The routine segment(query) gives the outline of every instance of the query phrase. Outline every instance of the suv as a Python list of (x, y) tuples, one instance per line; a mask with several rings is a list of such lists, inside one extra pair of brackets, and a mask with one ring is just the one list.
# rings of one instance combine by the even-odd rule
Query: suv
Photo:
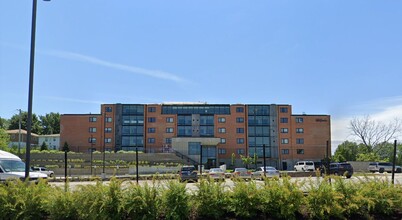
[[(389, 162), (371, 162), (368, 167), (368, 171), (373, 173), (377, 172), (381, 173), (386, 172), (392, 172), (392, 170), (393, 164)], [(395, 173), (400, 173), (402, 172), (402, 168), (399, 166), (395, 166)]]
[[(351, 164), (349, 163), (343, 162), (339, 162), (341, 163), (330, 163), (329, 172), (329, 174), (336, 175), (346, 176), (347, 178), (351, 178), (351, 177), (353, 174), (353, 168)], [(321, 174), (324, 174), (325, 172), (325, 168), (322, 168), (321, 170)]]
[(315, 166), (313, 161), (301, 161), (297, 162), (294, 166), (294, 170), (297, 171), (315, 171)]
[(193, 166), (185, 166), (181, 167), (181, 168), (179, 172), (180, 180), (181, 181), (191, 181), (198, 182), (198, 175), (195, 167)]

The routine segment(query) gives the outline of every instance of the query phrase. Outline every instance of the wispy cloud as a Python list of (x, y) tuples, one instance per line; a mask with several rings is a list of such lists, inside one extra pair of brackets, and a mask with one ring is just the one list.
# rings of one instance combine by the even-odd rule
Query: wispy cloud
[(47, 51), (43, 53), (57, 57), (65, 59), (73, 60), (83, 62), (91, 63), (97, 65), (119, 70), (133, 73), (147, 76), (160, 79), (173, 81), (179, 83), (183, 83), (188, 81), (174, 74), (168, 72), (157, 70), (153, 70), (132, 66), (111, 62), (94, 57), (72, 52), (62, 51), (57, 51), (51, 50), (53, 51)]

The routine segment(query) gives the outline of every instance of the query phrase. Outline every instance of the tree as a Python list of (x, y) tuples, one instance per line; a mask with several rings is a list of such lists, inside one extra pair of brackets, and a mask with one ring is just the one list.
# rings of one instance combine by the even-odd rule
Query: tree
[(402, 125), (401, 120), (397, 118), (387, 124), (381, 122), (377, 122), (369, 117), (370, 116), (366, 116), (362, 118), (354, 118), (350, 123), (350, 129), (353, 135), (357, 137), (367, 148), (369, 152), (373, 152), (375, 146), (376, 147), (376, 151), (380, 150), (384, 146), (383, 144), (389, 143), (390, 140), (397, 138), (401, 131)]
[(9, 121), (7, 119), (3, 118), (0, 117), (0, 128), (7, 130), (9, 126)]
[(253, 162), (253, 158), (249, 156), (246, 156), (240, 155), (241, 159), (243, 163), (246, 167), (247, 168), (249, 167), (247, 166)]
[(339, 145), (338, 146), (333, 157), (334, 161), (340, 161), (338, 162), (345, 161), (356, 161), (357, 154), (359, 153), (358, 144), (354, 142), (353, 142), (346, 141)]
[(48, 144), (47, 146), (46, 142), (43, 142), (40, 148), (40, 151), (47, 150), (48, 150)]
[(49, 113), (44, 116), (39, 116), (40, 120), (40, 124), (42, 128), (42, 134), (59, 134), (60, 132), (60, 114), (51, 112), (52, 113)]
[(66, 151), (69, 152), (70, 151), (69, 146), (67, 142), (64, 142), (64, 144), (62, 150), (62, 151)]
[(1, 128), (0, 129), (0, 149), (3, 150), (7, 150), (8, 148), (8, 143), (9, 145), (10, 138), (5, 129)]
[[(31, 132), (37, 134), (42, 134), (41, 131), (42, 130), (41, 127), (40, 122), (36, 114), (32, 114), (32, 117)], [(16, 115), (13, 115), (9, 122), (10, 122), (8, 130), (9, 129), (19, 129), (19, 122), (20, 118), (19, 114), (14, 114)], [(27, 130), (27, 125), (28, 113), (26, 112), (21, 112), (21, 129)]]

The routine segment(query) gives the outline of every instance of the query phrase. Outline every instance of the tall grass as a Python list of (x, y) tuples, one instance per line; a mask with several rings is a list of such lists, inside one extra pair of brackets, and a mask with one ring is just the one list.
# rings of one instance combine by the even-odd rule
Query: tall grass
[(186, 190), (186, 183), (181, 183), (175, 180), (172, 181), (166, 181), (166, 189), (163, 190), (162, 195), (162, 212), (165, 218), (174, 220), (187, 219), (190, 213), (190, 207), (189, 203), (190, 201), (190, 197)]

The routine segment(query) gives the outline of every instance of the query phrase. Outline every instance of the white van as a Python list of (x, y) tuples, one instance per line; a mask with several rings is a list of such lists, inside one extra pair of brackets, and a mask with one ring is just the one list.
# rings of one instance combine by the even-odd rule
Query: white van
[(297, 162), (294, 166), (294, 170), (297, 171), (313, 171), (315, 170), (315, 166), (313, 161), (301, 161)]
[[(0, 150), (0, 181), (5, 181), (9, 179), (19, 179), (23, 180), (25, 177), (25, 163), (17, 156), (8, 152)], [(34, 172), (29, 172), (29, 180), (32, 181), (38, 181), (40, 177), (41, 178), (43, 179), (47, 179), (47, 175), (42, 173)]]

